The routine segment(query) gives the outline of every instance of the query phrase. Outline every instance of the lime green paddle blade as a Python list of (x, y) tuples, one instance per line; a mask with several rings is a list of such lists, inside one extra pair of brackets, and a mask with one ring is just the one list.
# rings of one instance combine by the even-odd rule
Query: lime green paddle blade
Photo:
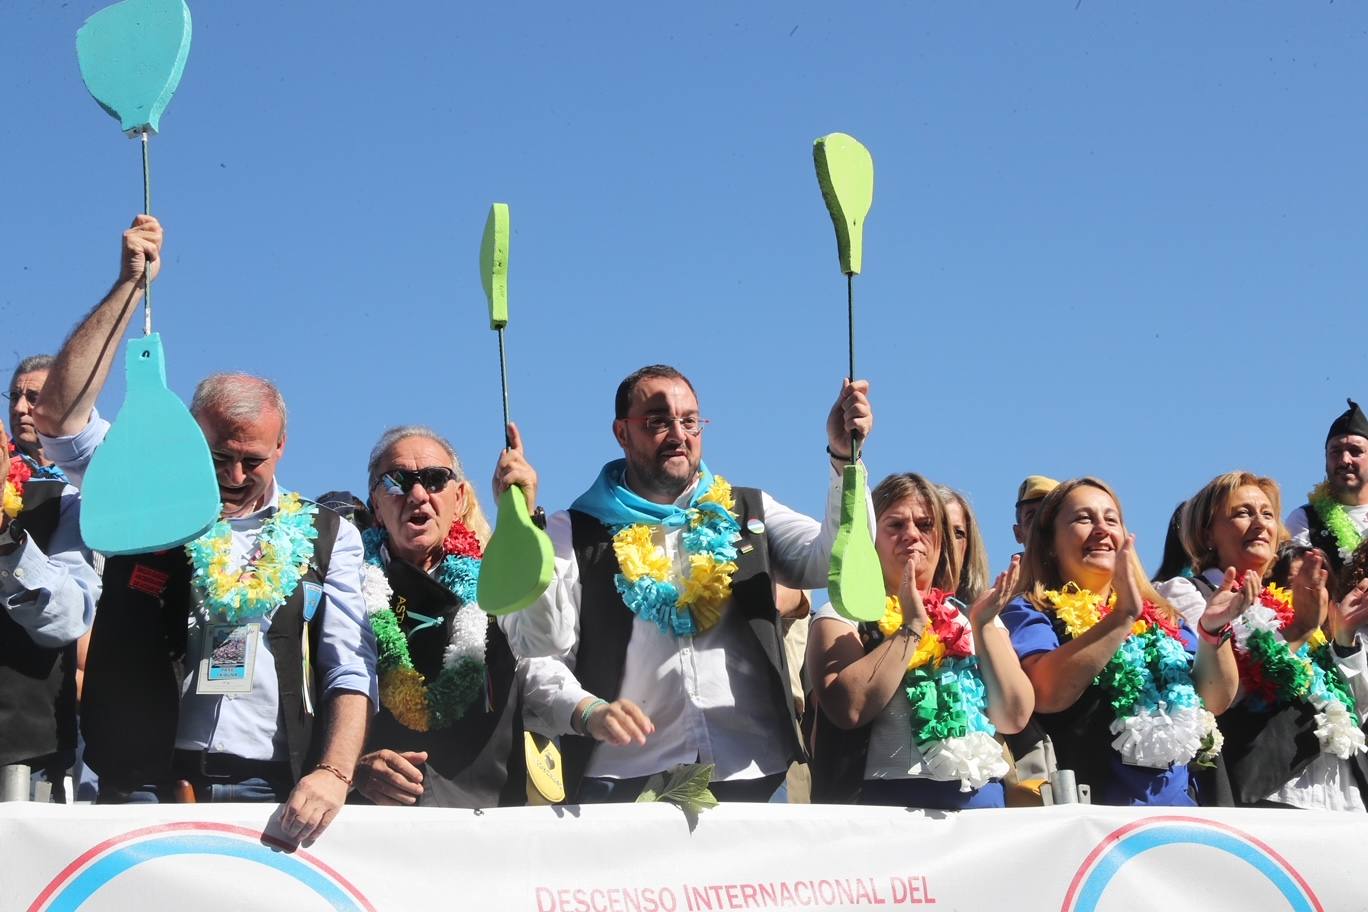
[(530, 606), (548, 588), (554, 573), (554, 550), (549, 537), (531, 521), (523, 491), (516, 486), (505, 491), (499, 499), (495, 531), (484, 551), (477, 587), (477, 600), (481, 609), (495, 616), (514, 613)]
[(203, 433), (185, 405), (166, 387), (164, 355), (159, 334), (130, 340), (126, 348), (126, 399), (106, 438), (95, 453), (82, 483), (81, 533), (88, 547), (112, 555), (162, 551), (199, 537), (215, 523), (221, 506), (213, 463)]
[(871, 154), (859, 141), (844, 133), (831, 133), (814, 141), (814, 161), (820, 187), (836, 231), (841, 270), (848, 275), (861, 273), (862, 247), (864, 222), (872, 203), (874, 174)]
[(179, 84), (191, 44), (191, 17), (184, 0), (123, 0), (92, 15), (77, 33), (77, 55), (83, 80), (92, 97), (131, 134), (147, 129), (157, 133), (162, 114)]
[(874, 622), (883, 618), (886, 598), (881, 564), (869, 530), (866, 471), (863, 465), (858, 463), (844, 467), (842, 483), (841, 521), (831, 556), (828, 591), (833, 607), (846, 618), (861, 622)]
[(484, 230), (480, 254), (480, 273), (489, 304), (491, 329), (500, 329), (508, 324), (507, 280), (510, 234), (509, 207), (504, 203), (493, 203)]

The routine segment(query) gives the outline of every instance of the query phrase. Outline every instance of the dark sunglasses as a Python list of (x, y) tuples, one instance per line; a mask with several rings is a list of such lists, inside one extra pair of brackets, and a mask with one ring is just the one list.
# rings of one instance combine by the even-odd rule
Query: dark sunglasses
[(437, 466), (413, 470), (393, 469), (380, 476), (379, 483), (386, 493), (398, 495), (406, 494), (417, 484), (421, 484), (429, 494), (441, 493), (448, 484), (457, 479), (456, 472), (450, 468)]

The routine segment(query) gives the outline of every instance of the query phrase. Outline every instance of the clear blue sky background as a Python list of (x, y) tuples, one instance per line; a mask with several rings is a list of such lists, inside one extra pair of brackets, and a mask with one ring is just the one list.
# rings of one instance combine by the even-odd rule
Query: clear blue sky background
[[(381, 4), (195, 0), (191, 59), (153, 147), (154, 209), (168, 228), (168, 263), (155, 293), (172, 385), (184, 398), (207, 371), (239, 368), (276, 378), (291, 404), (290, 439), (280, 478), (308, 494), (363, 485), (367, 449), (387, 424), (427, 421), (451, 436), (483, 493), (501, 442), (496, 348), (476, 270), (479, 235), (492, 200), (512, 206), (510, 390), (549, 509), (565, 506), (617, 452), (609, 430), (614, 385), (637, 365), (667, 360), (694, 378), (707, 417), (706, 457), (715, 470), (817, 514), (826, 482), (823, 419), (846, 367), (844, 282), (811, 164), (810, 141), (836, 129), (860, 137), (876, 158), (876, 187), (857, 292), (858, 372), (873, 382), (877, 425), (867, 453), (872, 476), (913, 469), (971, 494), (997, 568), (1010, 554), (1014, 489), (1025, 473), (1098, 474), (1116, 485), (1152, 568), (1170, 509), (1217, 472), (1242, 466), (1280, 478), (1294, 507), (1320, 475), (1323, 433), (1349, 393), (1368, 397), (1362, 366), (1368, 9), (1353, 3), (1017, 3)], [(0, 12), (0, 82), (7, 105), (2, 222), (8, 275), (1, 294), (4, 360), (53, 349), (115, 278), (119, 233), (142, 203), (138, 149), (84, 92), (75, 61), (74, 33), (99, 0), (6, 0)], [(101, 399), (110, 414), (123, 398), (118, 376)]]

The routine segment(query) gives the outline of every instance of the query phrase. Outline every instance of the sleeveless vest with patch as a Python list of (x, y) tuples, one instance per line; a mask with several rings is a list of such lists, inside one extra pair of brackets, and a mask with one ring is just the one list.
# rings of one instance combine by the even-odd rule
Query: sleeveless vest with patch
[[(75, 646), (47, 647), (35, 643), (24, 628), (10, 618), (9, 613), (0, 609), (0, 766), (42, 758), (75, 748)], [(23, 509), (15, 523), (26, 532), (33, 544), (46, 554), (60, 517), (61, 495), (65, 485), (62, 481), (32, 478), (25, 484)]]
[[(191, 590), (192, 565), (183, 547), (159, 553), (111, 557), (106, 561), (103, 588), (88, 648), (80, 726), (86, 741), (85, 762), (115, 789), (163, 782), (169, 777), (179, 718), (181, 690), (196, 658), (187, 654), (187, 628), (196, 601)], [(279, 722), (283, 725), (289, 760), (296, 780), (316, 751), (312, 743), (314, 720), (304, 702), (303, 650), (305, 583), (323, 586), (341, 517), (320, 506), (314, 520), (317, 536), (310, 566), (289, 598), (276, 610), (265, 636), (273, 656), (279, 691)], [(317, 655), (318, 636), (328, 601), (324, 597), (308, 625), (310, 655)], [(315, 701), (321, 697), (316, 673), (309, 686)]]

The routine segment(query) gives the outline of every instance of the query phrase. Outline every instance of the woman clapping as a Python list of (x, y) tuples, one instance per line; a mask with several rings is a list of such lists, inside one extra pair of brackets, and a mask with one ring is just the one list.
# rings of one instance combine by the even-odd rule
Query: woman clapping
[(944, 502), (920, 475), (908, 473), (885, 478), (872, 492), (877, 522), (876, 542), (888, 597), (885, 617), (876, 625), (856, 625), (825, 605), (814, 614), (806, 663), (818, 705), (813, 756), (813, 801), (843, 801), (952, 810), (1004, 806), (1001, 778), (1008, 770), (993, 732), (1018, 732), (1030, 717), (1033, 694), (997, 616), (1016, 577), (1017, 563), (969, 609), (952, 597), (960, 576)]
[(1094, 803), (1118, 805), (1193, 805), (1187, 763), (1218, 747), (1214, 715), (1224, 711), (1236, 694), (1237, 676), (1233, 654), (1223, 634), (1240, 607), (1233, 595), (1211, 603), (1200, 618), (1198, 638), (1144, 577), (1116, 495), (1101, 481), (1083, 477), (1061, 484), (1045, 498), (1031, 526), (1019, 594), (1002, 615), (1022, 667), (1034, 686), (1038, 720), (1052, 738), (1059, 767), (1074, 770), (1079, 782), (1090, 784)]

